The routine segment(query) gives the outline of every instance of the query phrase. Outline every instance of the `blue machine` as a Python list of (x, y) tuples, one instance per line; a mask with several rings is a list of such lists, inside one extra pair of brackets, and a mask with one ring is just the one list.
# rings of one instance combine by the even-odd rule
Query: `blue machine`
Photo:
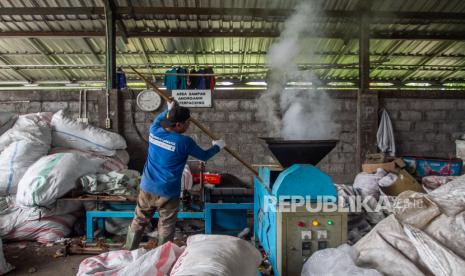
[[(303, 263), (314, 251), (330, 247), (335, 247), (346, 241), (347, 229), (347, 213), (327, 212), (317, 208), (332, 203), (334, 207), (337, 200), (337, 191), (330, 177), (315, 167), (309, 164), (292, 164), (293, 158), (302, 163), (318, 163), (335, 145), (337, 141), (291, 141), (273, 140), (267, 139), (268, 146), (275, 156), (286, 169), (274, 170), (264, 166), (259, 168), (259, 177), (254, 178), (254, 233), (256, 241), (264, 250), (272, 266), (274, 275), (300, 275)], [(295, 209), (290, 208), (290, 199), (296, 196), (300, 199), (296, 202)], [(286, 205), (289, 210), (279, 209)], [(309, 210), (308, 205), (314, 209)]]

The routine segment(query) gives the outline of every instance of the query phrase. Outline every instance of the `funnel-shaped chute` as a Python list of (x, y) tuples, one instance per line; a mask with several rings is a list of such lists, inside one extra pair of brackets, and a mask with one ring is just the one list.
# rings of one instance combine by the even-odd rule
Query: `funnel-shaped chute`
[(338, 142), (337, 140), (285, 140), (277, 138), (261, 138), (267, 143), (268, 147), (279, 163), (285, 168), (289, 167), (294, 164), (308, 164), (315, 165), (319, 162), (335, 147)]

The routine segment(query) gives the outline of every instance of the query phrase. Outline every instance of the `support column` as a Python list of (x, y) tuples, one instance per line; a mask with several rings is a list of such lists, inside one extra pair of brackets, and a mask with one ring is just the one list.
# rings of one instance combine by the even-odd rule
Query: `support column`
[(104, 4), (106, 28), (106, 64), (106, 101), (99, 101), (103, 104), (99, 104), (99, 114), (105, 116), (99, 121), (104, 123), (105, 127), (115, 132), (121, 132), (120, 114), (119, 110), (120, 104), (120, 94), (117, 90), (116, 69), (116, 21), (115, 6), (113, 0), (104, 0)]
[(377, 151), (376, 144), (376, 136), (378, 124), (378, 95), (369, 91), (369, 84), (370, 80), (369, 75), (370, 71), (369, 36), (369, 18), (364, 12), (360, 19), (359, 60), (359, 89), (357, 95), (357, 129), (356, 152), (356, 166), (359, 171), (367, 153), (374, 153)]

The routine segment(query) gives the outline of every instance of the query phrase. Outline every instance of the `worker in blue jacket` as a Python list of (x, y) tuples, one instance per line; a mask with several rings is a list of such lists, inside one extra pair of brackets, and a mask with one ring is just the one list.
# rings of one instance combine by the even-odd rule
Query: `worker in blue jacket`
[(201, 149), (191, 137), (182, 134), (187, 131), (189, 126), (190, 110), (185, 107), (179, 106), (173, 101), (168, 104), (168, 109), (157, 116), (150, 129), (148, 155), (142, 177), (134, 218), (129, 228), (125, 248), (132, 251), (138, 247), (145, 228), (150, 221), (155, 211), (159, 211), (158, 230), (158, 244), (160, 245), (168, 241), (172, 241), (174, 236), (176, 219), (180, 201), (181, 177), (189, 155), (203, 161), (208, 160), (226, 146), (224, 140), (216, 140), (212, 141), (213, 146), (207, 150)]

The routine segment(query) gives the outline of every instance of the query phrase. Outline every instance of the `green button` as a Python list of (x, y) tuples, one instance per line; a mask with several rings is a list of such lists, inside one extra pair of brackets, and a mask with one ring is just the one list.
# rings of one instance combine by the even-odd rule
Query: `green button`
[(329, 225), (333, 225), (334, 224), (333, 220), (328, 220), (327, 223)]

